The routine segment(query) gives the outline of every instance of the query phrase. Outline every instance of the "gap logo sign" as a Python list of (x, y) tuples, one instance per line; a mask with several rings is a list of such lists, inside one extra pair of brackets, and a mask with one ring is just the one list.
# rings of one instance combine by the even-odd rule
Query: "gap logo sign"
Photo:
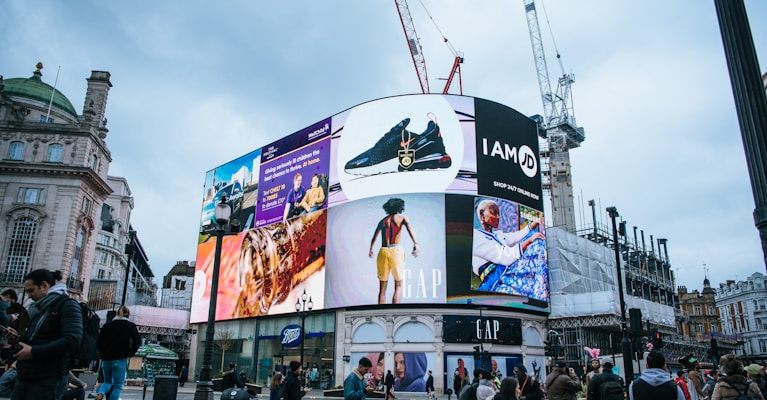
[(298, 325), (288, 325), (283, 328), (280, 337), (281, 344), (285, 347), (295, 347), (300, 345), (302, 341), (303, 333), (301, 327)]

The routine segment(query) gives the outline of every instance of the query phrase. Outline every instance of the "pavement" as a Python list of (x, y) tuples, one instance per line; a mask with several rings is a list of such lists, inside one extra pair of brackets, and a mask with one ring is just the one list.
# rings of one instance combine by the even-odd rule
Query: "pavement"
[[(152, 400), (173, 400), (171, 399), (155, 399), (153, 387), (147, 387), (144, 394), (144, 387), (138, 386), (125, 386), (121, 396), (121, 400), (151, 399)], [(178, 387), (175, 399), (180, 400), (193, 400), (196, 389), (196, 383), (192, 382), (188, 382), (182, 387)], [(333, 397), (325, 397), (323, 390), (317, 389), (313, 389), (303, 397), (303, 400), (316, 400), (327, 399), (340, 400), (343, 398)], [(425, 400), (428, 398), (426, 393), (404, 393), (396, 394), (396, 400)], [(253, 397), (251, 399), (269, 400), (269, 392), (268, 388), (264, 387), (261, 394)], [(221, 400), (222, 392), (214, 392), (213, 400)], [(436, 400), (448, 400), (448, 396), (440, 396)]]

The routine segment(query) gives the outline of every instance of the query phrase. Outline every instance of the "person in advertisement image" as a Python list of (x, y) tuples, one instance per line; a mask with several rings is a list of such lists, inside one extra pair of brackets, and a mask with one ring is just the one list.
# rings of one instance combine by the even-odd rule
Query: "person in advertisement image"
[(378, 304), (385, 304), (385, 296), (388, 284), (389, 274), (393, 275), (395, 287), (392, 301), (393, 305), (402, 301), (402, 285), (405, 266), (405, 253), (400, 244), (401, 229), (406, 229), (413, 243), (413, 247), (411, 253), (414, 257), (418, 257), (418, 244), (413, 230), (407, 217), (402, 214), (406, 204), (402, 198), (390, 198), (383, 206), (387, 216), (380, 220), (375, 230), (370, 244), (369, 257), (372, 258), (374, 254), (373, 248), (377, 238), (381, 234), (381, 245), (377, 258), (377, 274), (380, 281), (378, 297)]
[(307, 190), (305, 195), (299, 204), (299, 215), (300, 215), (319, 210), (325, 202), (325, 190), (319, 185), (320, 177), (318, 174), (314, 174), (311, 179), (311, 187)]
[(395, 370), (395, 378), (394, 391), (403, 392), (425, 392), (426, 386), (425, 378), (428, 367), (426, 353), (418, 352), (410, 353), (398, 352), (394, 354)]
[(475, 216), (473, 240), (471, 289), (481, 291), (509, 294), (523, 296), (548, 302), (548, 296), (544, 226), (542, 213), (511, 201), (481, 197), (475, 198)]
[(296, 173), (293, 178), (293, 185), (286, 197), (285, 207), (283, 215), (283, 220), (294, 217), (299, 215), (302, 209), (299, 207), (303, 200), (306, 194), (306, 192), (302, 186), (302, 177), (301, 173)]

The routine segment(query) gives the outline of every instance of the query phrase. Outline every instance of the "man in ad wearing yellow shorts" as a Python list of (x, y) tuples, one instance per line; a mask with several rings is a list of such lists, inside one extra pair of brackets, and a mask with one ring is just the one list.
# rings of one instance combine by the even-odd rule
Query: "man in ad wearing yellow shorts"
[(416, 258), (418, 254), (418, 244), (407, 217), (401, 214), (404, 210), (404, 200), (399, 198), (391, 198), (382, 206), (387, 215), (378, 224), (371, 241), (369, 253), (369, 258), (373, 257), (373, 247), (379, 234), (381, 234), (381, 245), (377, 257), (377, 274), (380, 282), (378, 300), (378, 304), (384, 304), (390, 272), (394, 276), (395, 285), (392, 304), (400, 303), (402, 296), (402, 284), (404, 276), (405, 262), (405, 253), (399, 244), (402, 227), (406, 229), (413, 242), (413, 249), (411, 253)]

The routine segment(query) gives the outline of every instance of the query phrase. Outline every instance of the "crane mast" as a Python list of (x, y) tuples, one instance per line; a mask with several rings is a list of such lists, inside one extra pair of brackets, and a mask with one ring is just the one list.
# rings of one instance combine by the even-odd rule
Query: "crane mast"
[(569, 150), (578, 147), (585, 139), (584, 129), (577, 126), (574, 115), (571, 88), (574, 78), (572, 74), (565, 73), (559, 53), (557, 57), (562, 73), (558, 79), (556, 92), (552, 92), (539, 24), (534, 0), (523, 0), (535, 63), (540, 92), (544, 110), (544, 118), (538, 118), (542, 182), (544, 193), (550, 196), (553, 214), (552, 224), (574, 233), (575, 229), (574, 203)]
[(397, 7), (402, 25), (409, 47), (415, 69), (418, 76), (422, 92), (423, 94), (430, 93), (424, 55), (415, 28), (406, 0), (394, 0)]

